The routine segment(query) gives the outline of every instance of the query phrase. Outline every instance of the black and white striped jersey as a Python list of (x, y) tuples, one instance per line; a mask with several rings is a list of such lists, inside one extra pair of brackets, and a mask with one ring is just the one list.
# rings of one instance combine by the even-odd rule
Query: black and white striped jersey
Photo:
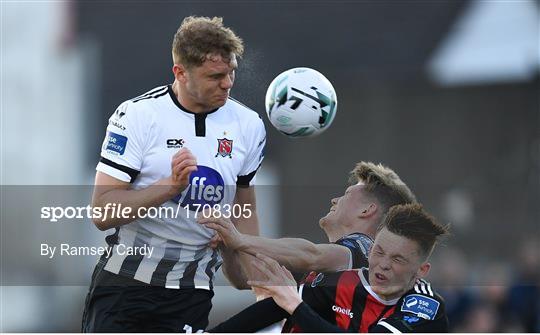
[(156, 88), (140, 96), (122, 103), (110, 118), (101, 152), (101, 159), (96, 169), (117, 179), (132, 183), (132, 189), (142, 189), (171, 174), (171, 157), (183, 147), (187, 147), (197, 158), (198, 170), (190, 175), (190, 186), (178, 197), (163, 204), (162, 208), (171, 208), (175, 215), (163, 215), (159, 218), (142, 218), (117, 228), (114, 234), (107, 237), (108, 243), (114, 245), (121, 244), (132, 247), (153, 247), (152, 255), (123, 255), (113, 249), (112, 257), (100, 259), (105, 263), (105, 270), (147, 283), (173, 288), (193, 287), (211, 289), (214, 274), (222, 262), (220, 254), (206, 246), (214, 232), (196, 223), (193, 214), (198, 205), (232, 205), (237, 187), (254, 185), (255, 175), (263, 159), (266, 136), (263, 122), (257, 113), (231, 98), (221, 107), (208, 113), (196, 114), (185, 109), (178, 101), (170, 85)]

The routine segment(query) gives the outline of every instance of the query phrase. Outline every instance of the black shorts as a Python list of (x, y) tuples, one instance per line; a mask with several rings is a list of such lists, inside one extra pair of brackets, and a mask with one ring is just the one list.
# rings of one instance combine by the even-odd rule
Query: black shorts
[(103, 270), (103, 265), (98, 264), (92, 276), (92, 280), (86, 300), (82, 323), (82, 332), (194, 332), (205, 329), (208, 324), (208, 315), (212, 306), (211, 301), (213, 291), (201, 289), (168, 289), (163, 287), (153, 286)]

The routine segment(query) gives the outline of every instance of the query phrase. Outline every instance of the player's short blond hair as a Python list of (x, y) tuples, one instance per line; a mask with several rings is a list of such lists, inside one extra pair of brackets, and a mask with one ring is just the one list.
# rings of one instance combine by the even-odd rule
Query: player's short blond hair
[(393, 170), (388, 167), (381, 164), (375, 164), (371, 162), (365, 162), (363, 161), (356, 164), (355, 168), (350, 172), (350, 182), (354, 184), (362, 181), (365, 186), (363, 190), (377, 200), (382, 207), (382, 213), (386, 213), (390, 207), (395, 205), (417, 203), (416, 197), (406, 184), (400, 178)]
[(172, 55), (174, 64), (181, 64), (188, 68), (202, 65), (209, 54), (219, 54), (225, 59), (230, 59), (232, 54), (241, 57), (244, 51), (243, 42), (231, 29), (224, 26), (222, 17), (205, 17), (189, 16), (184, 19), (174, 36), (172, 46)]

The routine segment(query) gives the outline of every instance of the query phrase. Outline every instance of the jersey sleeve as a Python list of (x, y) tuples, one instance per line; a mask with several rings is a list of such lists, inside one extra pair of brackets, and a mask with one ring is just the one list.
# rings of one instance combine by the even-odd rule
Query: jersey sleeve
[[(121, 181), (133, 183), (140, 172), (142, 165), (145, 139), (149, 135), (144, 132), (144, 124), (141, 124), (140, 117), (133, 108), (133, 103), (126, 101), (120, 105), (109, 119), (106, 135), (101, 148), (101, 158), (95, 170), (105, 173)], [(150, 119), (145, 121), (149, 123)]]
[(337, 326), (332, 324), (323, 318), (312, 308), (306, 302), (302, 302), (295, 310), (291, 316), (290, 321), (295, 324), (300, 328), (303, 333), (351, 333), (356, 331), (342, 329)]
[(334, 243), (348, 248), (351, 254), (351, 256), (348, 269), (356, 269), (364, 267), (368, 267), (368, 258), (369, 252), (373, 244), (373, 240), (368, 236), (364, 234), (360, 233), (356, 233), (345, 236)]
[(448, 321), (445, 310), (444, 301), (439, 295), (433, 292), (429, 283), (423, 280), (418, 280), (415, 285), (414, 289), (406, 293), (397, 303), (394, 313), (386, 318), (382, 319), (374, 326), (369, 330), (370, 332), (415, 333), (423, 333), (427, 332), (434, 333), (443, 333), (449, 331)]
[(255, 184), (255, 175), (264, 158), (266, 141), (266, 133), (263, 121), (259, 117), (253, 122), (246, 126), (246, 141), (248, 149), (244, 163), (237, 177), (237, 186), (242, 187), (248, 187)]

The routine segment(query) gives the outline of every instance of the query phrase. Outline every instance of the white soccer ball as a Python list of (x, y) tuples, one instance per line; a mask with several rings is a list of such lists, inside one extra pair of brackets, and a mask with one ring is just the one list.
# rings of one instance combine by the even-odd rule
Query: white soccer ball
[(267, 90), (265, 104), (268, 117), (273, 126), (286, 135), (292, 137), (310, 137), (318, 135), (327, 130), (335, 118), (337, 107), (337, 97), (334, 88), (328, 79), (317, 71), (310, 68), (301, 67), (288, 70), (280, 74), (272, 81)]

